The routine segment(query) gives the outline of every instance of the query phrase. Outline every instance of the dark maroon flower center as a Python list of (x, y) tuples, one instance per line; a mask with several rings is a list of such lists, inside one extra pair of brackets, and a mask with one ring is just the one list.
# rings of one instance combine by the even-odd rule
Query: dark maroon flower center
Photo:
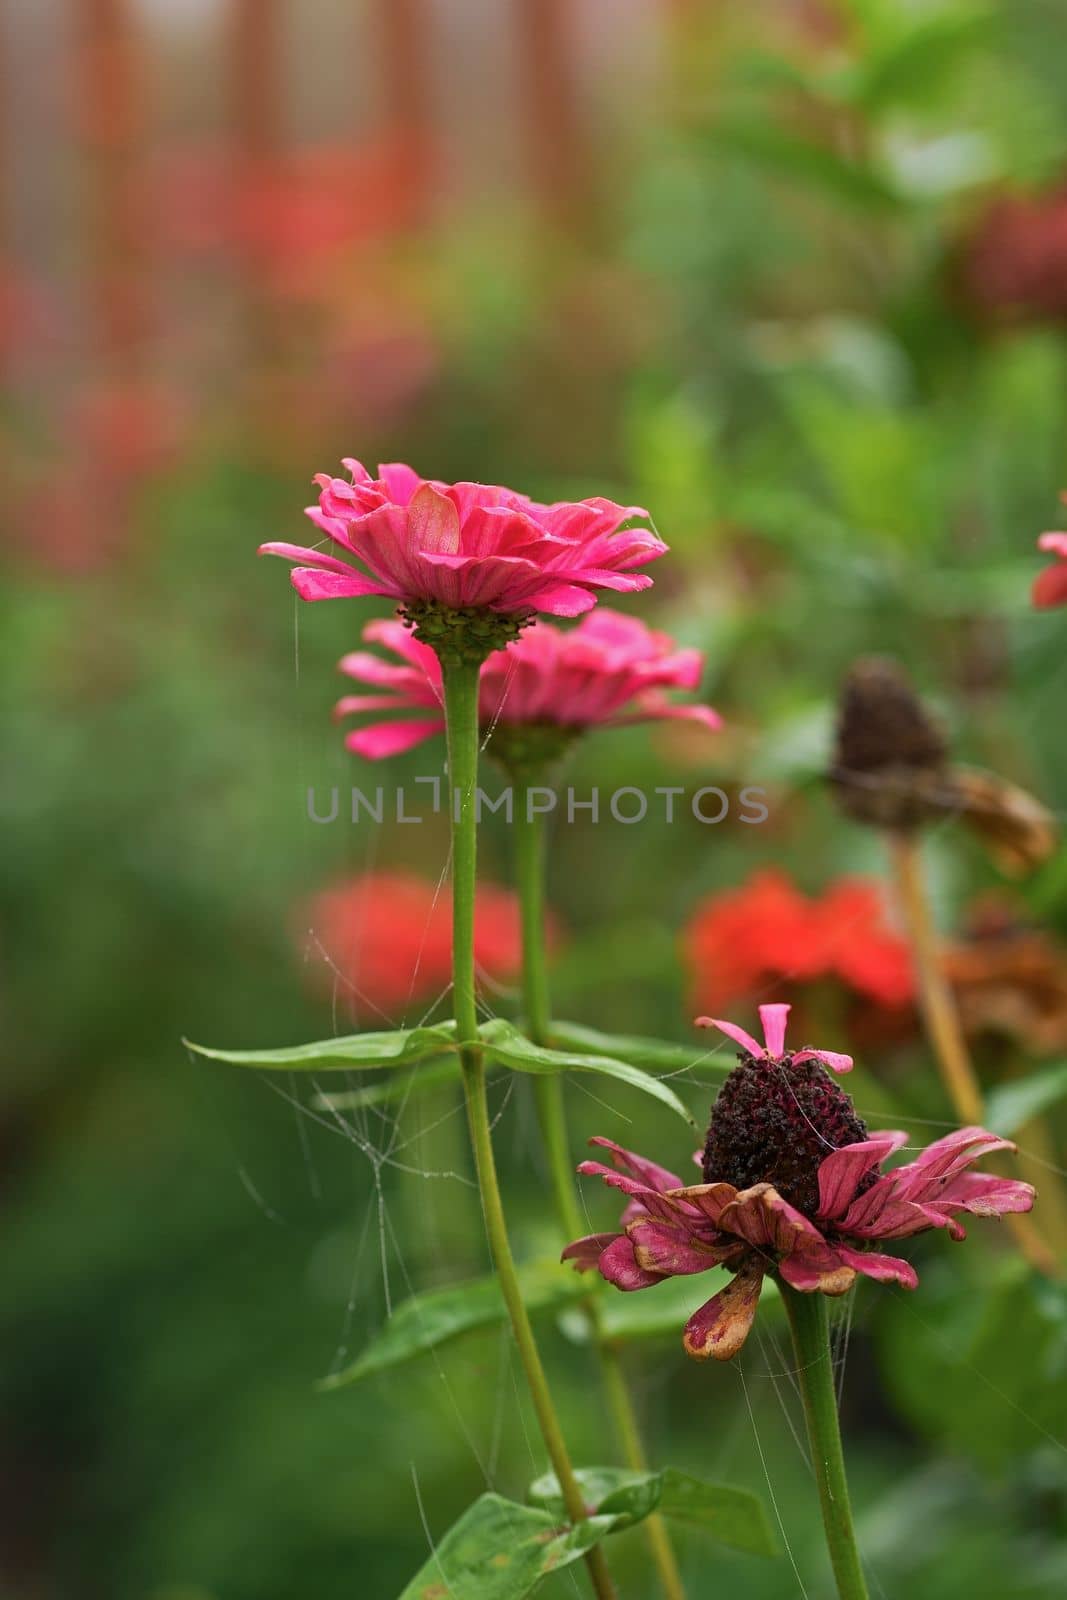
[[(791, 1054), (775, 1061), (741, 1054), (738, 1066), (728, 1075), (713, 1106), (702, 1164), (705, 1183), (725, 1181), (741, 1189), (766, 1181), (800, 1211), (814, 1218), (818, 1207), (818, 1168), (833, 1149), (868, 1138), (867, 1126), (856, 1114), (851, 1100), (815, 1060), (794, 1064)], [(869, 1187), (870, 1178), (860, 1188)]]

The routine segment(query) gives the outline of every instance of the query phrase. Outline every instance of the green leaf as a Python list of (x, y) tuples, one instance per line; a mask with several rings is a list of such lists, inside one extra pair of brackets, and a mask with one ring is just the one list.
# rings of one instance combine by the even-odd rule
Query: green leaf
[(312, 1107), (319, 1110), (348, 1111), (405, 1101), (427, 1091), (459, 1081), (461, 1077), (461, 1067), (458, 1054), (453, 1054), (438, 1061), (428, 1060), (413, 1071), (391, 1075), (385, 1079), (356, 1089), (333, 1092), (321, 1092), (311, 1098)]
[[(321, 1381), (319, 1389), (333, 1390), (408, 1361), (467, 1332), (506, 1322), (507, 1314), (498, 1278), (494, 1275), (419, 1294), (401, 1303), (353, 1364)], [(529, 1312), (552, 1309), (590, 1293), (590, 1284), (555, 1259), (542, 1259), (520, 1265), (518, 1274), (524, 1301)]]
[(762, 1501), (752, 1493), (728, 1485), (712, 1484), (668, 1467), (663, 1472), (663, 1489), (659, 1505), (661, 1514), (674, 1520), (702, 1527), (719, 1543), (754, 1554), (773, 1556), (778, 1553), (778, 1545)]
[(956, 70), (974, 47), (983, 41), (988, 31), (990, 16), (983, 10), (930, 17), (913, 26), (901, 37), (869, 58), (859, 73), (855, 88), (857, 100), (869, 112), (880, 111), (892, 104), (918, 105), (934, 99), (943, 88), (947, 75)]
[(608, 1034), (581, 1024), (565, 1021), (552, 1023), (553, 1044), (593, 1054), (621, 1058), (633, 1065), (648, 1071), (694, 1071), (724, 1077), (736, 1063), (732, 1052), (724, 1052), (717, 1035), (714, 1043), (698, 1040), (691, 1046), (675, 1044), (641, 1036)]
[(452, 1021), (435, 1025), (385, 1032), (369, 1032), (329, 1039), (305, 1045), (273, 1050), (251, 1051), (218, 1050), (183, 1039), (187, 1048), (208, 1059), (235, 1065), (270, 1070), (307, 1071), (311, 1072), (370, 1069), (399, 1066), (455, 1050), (455, 1026)]
[(572, 1563), (616, 1527), (620, 1520), (607, 1515), (589, 1518), (571, 1527), (553, 1515), (488, 1493), (476, 1500), (437, 1544), (428, 1560), (402, 1592), (398, 1600), (524, 1600), (546, 1576)]
[(883, 1369), (894, 1401), (913, 1425), (950, 1451), (971, 1456), (989, 1470), (1011, 1472), (1028, 1453), (1059, 1447), (1067, 1432), (1067, 1285), (1043, 1278), (1017, 1256), (1007, 1255), (994, 1263), (990, 1256), (968, 1276), (954, 1262), (933, 1258), (923, 1267), (921, 1295), (885, 1296), (875, 1330)]
[(638, 1089), (663, 1103), (693, 1127), (697, 1124), (677, 1095), (662, 1081), (625, 1062), (606, 1056), (555, 1050), (534, 1044), (505, 1019), (494, 1019), (479, 1030), (491, 1057), (516, 1070), (537, 1074), (575, 1071), (604, 1075)]
[(829, 147), (798, 138), (794, 131), (774, 123), (736, 120), (719, 125), (715, 135), (718, 142), (766, 168), (773, 176), (820, 190), (860, 210), (889, 212), (901, 207), (902, 199), (887, 178), (861, 159), (852, 160)]
[[(709, 1483), (669, 1467), (657, 1473), (640, 1473), (612, 1467), (593, 1467), (576, 1472), (585, 1500), (599, 1516), (610, 1515), (627, 1527), (656, 1511), (664, 1516), (704, 1528), (718, 1543), (754, 1554), (773, 1556), (779, 1549), (761, 1500), (750, 1492), (725, 1485)], [(564, 1507), (556, 1478), (550, 1474), (536, 1481), (529, 1490), (530, 1500), (559, 1515)]]
[(984, 1121), (991, 1130), (1006, 1137), (1012, 1135), (1030, 1119), (1043, 1113), (1067, 1096), (1067, 1062), (1000, 1085), (988, 1095)]

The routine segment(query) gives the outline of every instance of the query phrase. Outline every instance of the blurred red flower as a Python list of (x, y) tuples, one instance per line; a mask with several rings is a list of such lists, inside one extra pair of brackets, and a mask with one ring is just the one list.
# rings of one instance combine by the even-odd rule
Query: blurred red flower
[(983, 313), (1029, 320), (1057, 320), (1067, 317), (1067, 186), (1032, 196), (1006, 195), (995, 199), (984, 212), (966, 243), (962, 267), (963, 287), (970, 301)]
[[(303, 907), (299, 930), (301, 949), (320, 982), (350, 1000), (350, 1010), (371, 1027), (396, 1024), (412, 1003), (426, 1004), (444, 993), (451, 983), (451, 889), (407, 871), (379, 871), (367, 873), (322, 890)], [(518, 903), (513, 891), (484, 881), (479, 884), (476, 903), (475, 961), (487, 977), (500, 981), (513, 977), (521, 967), (521, 935)]]
[(1039, 537), (1038, 546), (1044, 552), (1058, 558), (1055, 562), (1040, 573), (1034, 581), (1032, 593), (1034, 607), (1043, 608), (1067, 605), (1067, 532), (1057, 531), (1047, 531)]
[(164, 242), (179, 253), (211, 254), (226, 249), (253, 263), (265, 287), (282, 297), (315, 298), (336, 261), (401, 233), (410, 221), (411, 205), (406, 183), (407, 147), (395, 141), (383, 140), (355, 148), (323, 144), (255, 160), (237, 161), (223, 148), (187, 149), (169, 157), (157, 169), (156, 190), (166, 200), (158, 209)]
[(777, 868), (756, 873), (741, 887), (707, 897), (696, 907), (681, 934), (683, 957), (690, 976), (690, 1000), (695, 1009), (721, 1010), (737, 999), (795, 996), (807, 985), (828, 979), (844, 987), (847, 992), (891, 1013), (909, 1006), (915, 990), (908, 944), (888, 926), (878, 885), (859, 879), (840, 878), (819, 897), (808, 898)]

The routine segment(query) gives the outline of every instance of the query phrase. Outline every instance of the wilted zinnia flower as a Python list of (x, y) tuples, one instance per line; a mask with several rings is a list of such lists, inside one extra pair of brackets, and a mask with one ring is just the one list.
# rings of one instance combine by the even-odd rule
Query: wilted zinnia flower
[[(478, 719), (497, 744), (506, 745), (512, 728), (558, 730), (561, 741), (588, 728), (663, 719), (686, 719), (717, 730), (722, 720), (709, 706), (673, 703), (663, 691), (668, 688), (691, 690), (698, 686), (703, 662), (698, 650), (678, 648), (668, 636), (651, 630), (638, 620), (600, 607), (569, 632), (544, 622), (533, 625), (518, 640), (489, 656), (481, 670)], [(399, 622), (377, 619), (364, 628), (363, 639), (383, 645), (401, 660), (396, 664), (364, 651), (349, 653), (339, 664), (344, 673), (380, 693), (342, 697), (335, 709), (338, 716), (374, 711), (434, 711), (431, 719), (377, 722), (346, 735), (348, 749), (373, 760), (407, 749), (444, 730), (441, 665), (434, 650), (420, 642)]]
[(810, 1049), (785, 1051), (786, 1004), (760, 1007), (766, 1046), (733, 1024), (702, 1018), (740, 1044), (739, 1064), (726, 1079), (714, 1105), (702, 1159), (703, 1183), (685, 1186), (674, 1174), (602, 1137), (591, 1141), (610, 1150), (616, 1168), (587, 1160), (578, 1171), (598, 1175), (629, 1197), (618, 1232), (591, 1235), (569, 1244), (562, 1256), (584, 1271), (596, 1266), (607, 1280), (625, 1291), (649, 1288), (666, 1278), (726, 1266), (734, 1278), (690, 1317), (682, 1340), (691, 1356), (727, 1360), (739, 1351), (752, 1325), (764, 1276), (770, 1272), (798, 1291), (840, 1296), (853, 1287), (857, 1274), (914, 1288), (918, 1278), (908, 1261), (872, 1250), (872, 1245), (943, 1226), (955, 1240), (965, 1236), (957, 1212), (989, 1216), (1030, 1209), (1035, 1191), (1023, 1182), (967, 1170), (980, 1155), (1013, 1146), (979, 1127), (962, 1128), (929, 1146), (914, 1162), (885, 1172), (881, 1163), (907, 1143), (908, 1135), (895, 1130), (870, 1135), (851, 1102), (822, 1068), (846, 1071), (852, 1058)]
[(742, 886), (710, 895), (697, 904), (680, 935), (685, 962), (692, 976), (690, 993), (694, 1006), (717, 1009), (752, 993), (802, 991), (808, 985), (829, 980), (870, 1006), (898, 1013), (912, 1001), (915, 987), (910, 953), (906, 941), (888, 925), (879, 886), (859, 879), (843, 878), (831, 884), (821, 896), (806, 897), (782, 871), (771, 868), (756, 873)]
[[(409, 872), (371, 872), (323, 890), (302, 908), (299, 925), (303, 948), (312, 961), (322, 961), (322, 977), (352, 994), (354, 1011), (370, 1008), (372, 1022), (402, 1016), (408, 1003), (435, 998), (447, 989), (452, 979), (451, 890)], [(515, 975), (522, 964), (518, 900), (510, 890), (482, 881), (477, 890), (474, 945), (476, 963), (498, 981)]]
[[(1057, 531), (1046, 531), (1038, 539), (1038, 548), (1059, 558), (1057, 562), (1043, 570), (1034, 581), (1032, 593), (1034, 607), (1047, 608), (1067, 604), (1067, 532)], [(1062, 497), (1067, 503), (1067, 494)]]
[(543, 505), (506, 488), (463, 482), (452, 485), (422, 479), (402, 463), (380, 466), (377, 480), (357, 460), (344, 460), (352, 482), (319, 474), (320, 503), (306, 511), (312, 521), (354, 564), (321, 550), (272, 541), (259, 549), (298, 562), (291, 579), (302, 599), (313, 600), (363, 595), (388, 596), (402, 603), (424, 623), (426, 608), (469, 609), (522, 616), (538, 612), (574, 616), (593, 608), (598, 590), (636, 591), (648, 587), (652, 579), (631, 570), (666, 552), (665, 544), (647, 528), (621, 528), (630, 517), (648, 517), (641, 507), (625, 507), (603, 498)]
[(901, 835), (911, 835), (924, 824), (955, 815), (980, 839), (998, 865), (1005, 871), (1033, 870), (1055, 851), (1059, 832), (1055, 817), (1035, 797), (999, 774), (950, 762), (945, 733), (915, 691), (905, 671), (893, 659), (874, 657), (859, 659), (849, 671), (841, 695), (831, 783), (839, 806), (851, 819)]

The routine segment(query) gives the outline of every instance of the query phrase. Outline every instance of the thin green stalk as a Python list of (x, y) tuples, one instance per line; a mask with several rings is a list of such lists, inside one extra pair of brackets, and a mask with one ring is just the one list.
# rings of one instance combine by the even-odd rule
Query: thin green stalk
[[(478, 1035), (473, 943), (476, 884), (476, 790), (479, 743), (478, 708), (479, 664), (442, 656), (442, 664), (449, 760), (453, 878), (453, 965), (454, 1005), (468, 1118), (488, 1242), (540, 1428), (571, 1522), (581, 1521), (588, 1515), (565, 1443), (522, 1294), (509, 1242), (492, 1145), (483, 1056)], [(602, 1549), (596, 1545), (584, 1556), (598, 1600), (615, 1600), (615, 1590)]]
[[(529, 1036), (538, 1044), (550, 1043), (551, 1015), (545, 940), (545, 843), (541, 814), (529, 811), (527, 785), (518, 781), (514, 798), (515, 864), (521, 916), (523, 961), (522, 983), (525, 1019)], [(536, 1107), (560, 1228), (566, 1242), (585, 1232), (567, 1134), (561, 1075), (547, 1075), (534, 1078)], [(625, 1462), (633, 1471), (649, 1471), (638, 1420), (625, 1379), (618, 1347), (605, 1340), (600, 1308), (592, 1296), (584, 1307), (599, 1359), (607, 1402)], [(657, 1514), (643, 1524), (666, 1600), (686, 1600), (681, 1575), (666, 1524)]]
[(789, 1317), (814, 1471), (817, 1481), (825, 1534), (840, 1600), (869, 1600), (853, 1526), (841, 1439), (831, 1353), (826, 1297), (821, 1292), (802, 1293), (779, 1281), (779, 1289)]

